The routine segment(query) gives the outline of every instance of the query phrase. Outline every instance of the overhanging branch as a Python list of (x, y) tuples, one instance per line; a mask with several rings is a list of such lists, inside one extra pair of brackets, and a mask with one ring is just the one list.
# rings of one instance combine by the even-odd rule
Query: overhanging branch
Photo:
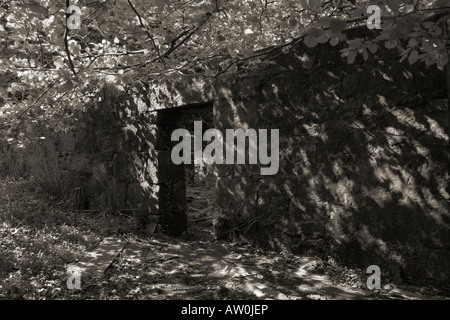
[(67, 23), (68, 20), (71, 15), (71, 13), (67, 12), (70, 5), (70, 0), (66, 0), (66, 26), (64, 35), (64, 39), (65, 51), (67, 55), (69, 64), (69, 66), (73, 74), (76, 75), (76, 73), (72, 59), (70, 53), (68, 43), (68, 35), (69, 29)]

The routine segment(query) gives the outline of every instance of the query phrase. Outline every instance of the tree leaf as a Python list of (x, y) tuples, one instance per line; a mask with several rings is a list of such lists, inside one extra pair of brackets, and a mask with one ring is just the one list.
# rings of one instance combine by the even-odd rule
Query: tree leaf
[(389, 37), (389, 39), (392, 40), (396, 40), (400, 38), (401, 34), (400, 30), (398, 29), (400, 28), (395, 28), (390, 32)]
[(448, 55), (446, 52), (444, 53), (440, 55), (439, 54), (440, 66), (443, 67), (447, 64), (449, 59), (448, 60)]
[(432, 65), (436, 63), (436, 59), (434, 54), (429, 54), (425, 59), (425, 63), (427, 67)]
[(321, 43), (326, 43), (329, 39), (329, 35), (325, 32), (317, 38), (318, 42)]
[(411, 47), (415, 47), (419, 42), (416, 38), (410, 38), (409, 41), (408, 46)]
[(335, 46), (339, 44), (339, 38), (337, 37), (332, 37), (330, 40), (330, 44), (333, 46)]
[(290, 18), (289, 21), (289, 26), (290, 28), (294, 28), (297, 24), (297, 19), (293, 18)]
[(409, 64), (411, 65), (415, 63), (418, 59), (419, 58), (419, 54), (418, 54), (417, 50), (412, 50), (412, 51), (409, 56), (408, 59)]
[(376, 53), (378, 48), (378, 44), (374, 43), (373, 43), (369, 45), (368, 48), (371, 53), (374, 54)]
[(315, 36), (313, 37), (318, 37), (323, 34), (324, 30), (320, 28), (312, 28), (308, 30), (307, 34), (310, 35)]
[(363, 49), (362, 54), (364, 61), (367, 61), (368, 59), (368, 53), (367, 49)]
[(289, 27), (288, 21), (286, 19), (282, 19), (284, 20), (281, 20), (280, 25), (280, 27), (284, 29)]
[(385, 42), (385, 46), (387, 49), (391, 49), (395, 48), (398, 44), (398, 41), (394, 40), (390, 40)]
[(356, 56), (357, 54), (355, 50), (351, 50), (347, 56), (347, 63), (349, 64), (353, 64), (355, 62)]
[(324, 28), (328, 28), (330, 25), (330, 21), (331, 23), (332, 18), (328, 16), (324, 17), (323, 17), (318, 20), (318, 25), (324, 27)]
[(406, 19), (400, 19), (400, 18), (396, 21), (398, 29), (399, 30), (401, 34), (405, 34), (410, 32), (412, 27), (408, 22)]
[(431, 53), (429, 52), (433, 52), (435, 51), (432, 45), (428, 39), (423, 39), (422, 42), (422, 49), (426, 52)]
[(312, 35), (307, 35), (304, 40), (305, 45), (310, 48), (317, 46), (318, 42), (318, 38)]
[(386, 2), (388, 6), (393, 12), (398, 13), (399, 9), (399, 1), (397, 0), (386, 0)]
[(336, 19), (332, 19), (330, 23), (330, 31), (334, 34), (340, 33), (346, 29), (346, 23), (344, 20)]
[(65, 67), (65, 63), (63, 61), (60, 57), (53, 57), (53, 61), (56, 68), (59, 69), (63, 68)]
[(450, 0), (437, 0), (435, 4), (435, 5), (437, 8), (446, 7), (450, 5)]
[(64, 91), (70, 91), (74, 88), (73, 84), (71, 80), (69, 80), (63, 85), (62, 89), (63, 87)]

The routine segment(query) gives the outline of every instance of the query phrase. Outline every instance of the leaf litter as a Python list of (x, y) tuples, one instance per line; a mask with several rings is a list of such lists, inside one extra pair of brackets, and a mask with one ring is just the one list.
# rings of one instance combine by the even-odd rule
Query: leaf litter
[[(426, 291), (421, 288), (401, 288), (392, 284), (385, 284), (381, 290), (370, 291), (365, 287), (366, 275), (363, 270), (351, 269), (314, 257), (307, 257), (261, 250), (248, 245), (218, 241), (214, 240), (209, 229), (211, 225), (205, 220), (196, 223), (194, 231), (180, 237), (171, 237), (161, 234), (143, 235), (136, 231), (130, 223), (128, 232), (116, 233), (111, 236), (103, 232), (106, 217), (99, 219), (53, 206), (27, 190), (26, 181), (3, 181), (0, 201), (0, 299), (136, 299), (222, 299), (245, 300), (263, 299), (314, 300), (343, 299), (420, 299), (441, 297), (431, 289)], [(72, 290), (67, 287), (67, 267), (78, 263), (91, 252), (95, 251), (103, 240), (108, 237), (123, 241), (128, 244), (112, 258), (106, 269), (100, 276), (92, 277), (81, 274), (81, 288)], [(109, 228), (124, 224), (110, 216)]]

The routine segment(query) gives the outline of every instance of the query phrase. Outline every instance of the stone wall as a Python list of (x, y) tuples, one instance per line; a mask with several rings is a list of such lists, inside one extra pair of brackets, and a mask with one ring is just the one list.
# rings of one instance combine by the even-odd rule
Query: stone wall
[(217, 129), (233, 128), (280, 129), (280, 171), (274, 176), (260, 176), (259, 165), (217, 165), (218, 181), (218, 203), (224, 216), (216, 225), (217, 237), (224, 239), (240, 239), (278, 250), (318, 255), (325, 259), (331, 258), (362, 267), (377, 264), (390, 278), (421, 282), (449, 283), (450, 279), (450, 239), (449, 180), (448, 161), (445, 153), (449, 140), (445, 132), (447, 115), (445, 90), (445, 80), (441, 72), (418, 65), (411, 68), (405, 63), (399, 63), (395, 54), (381, 50), (367, 62), (360, 60), (356, 65), (347, 65), (337, 52), (324, 45), (311, 50), (299, 46), (287, 54), (280, 52), (275, 53), (270, 66), (230, 82), (216, 84), (218, 99), (214, 105), (215, 124)]
[(222, 214), (215, 222), (215, 232), (218, 239), (243, 240), (266, 248), (315, 255), (362, 267), (377, 263), (387, 277), (418, 282), (448, 283), (450, 266), (450, 227), (447, 150), (449, 141), (445, 132), (447, 115), (444, 80), (441, 72), (418, 65), (411, 68), (405, 63), (398, 63), (394, 53), (381, 50), (367, 62), (358, 59), (356, 65), (347, 65), (337, 51), (325, 46), (309, 49), (298, 46), (287, 53), (275, 52), (271, 58), (272, 64), (243, 76), (212, 83), (192, 78), (170, 82), (154, 83), (127, 93), (107, 86), (93, 106), (80, 118), (80, 127), (76, 132), (62, 133), (55, 139), (63, 168), (75, 175), (79, 186), (87, 198), (84, 207), (91, 209), (127, 209), (140, 214), (147, 224), (159, 224), (164, 232), (180, 234), (186, 230), (186, 211), (184, 165), (176, 166), (170, 160), (170, 135), (177, 126), (177, 109), (213, 101), (214, 127), (223, 132), (227, 129), (280, 129), (280, 166), (277, 174), (266, 176), (260, 174), (261, 165), (235, 164), (216, 165), (217, 185), (217, 202)]
[(143, 101), (138, 99), (138, 95), (126, 93), (113, 86), (105, 86), (92, 105), (86, 107), (86, 112), (80, 112), (76, 117), (80, 125), (75, 129), (67, 132), (45, 133), (46, 141), (40, 143), (46, 153), (55, 148), (57, 155), (58, 171), (69, 182), (64, 191), (68, 204), (79, 210), (120, 211), (138, 215), (144, 227), (149, 225), (151, 230), (159, 230), (172, 234), (182, 234), (187, 228), (185, 192), (184, 166), (175, 166), (170, 159), (171, 150), (170, 133), (176, 128), (176, 124), (171, 116), (161, 112), (151, 111)]

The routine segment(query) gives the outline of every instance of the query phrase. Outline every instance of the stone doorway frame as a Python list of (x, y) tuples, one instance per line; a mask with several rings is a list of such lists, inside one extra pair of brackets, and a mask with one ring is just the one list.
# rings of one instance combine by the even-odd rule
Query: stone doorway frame
[(154, 152), (156, 159), (157, 180), (158, 180), (156, 191), (159, 205), (158, 207), (162, 231), (171, 235), (180, 235), (187, 230), (186, 180), (185, 175), (185, 164), (175, 165), (171, 159), (171, 151), (173, 146), (176, 142), (171, 141), (171, 134), (177, 128), (177, 122), (181, 117), (192, 114), (210, 112), (214, 118), (214, 102), (205, 102), (164, 109), (156, 110), (157, 120), (156, 140)]

